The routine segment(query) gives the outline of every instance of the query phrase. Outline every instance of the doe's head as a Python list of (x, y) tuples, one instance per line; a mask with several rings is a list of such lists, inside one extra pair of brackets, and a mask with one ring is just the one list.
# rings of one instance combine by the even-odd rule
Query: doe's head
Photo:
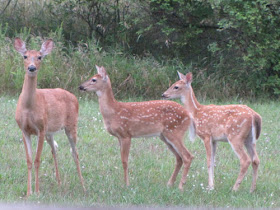
[(96, 65), (97, 73), (99, 73), (95, 75), (81, 85), (79, 87), (80, 90), (85, 91), (95, 91), (99, 96), (99, 92), (100, 93), (108, 87), (108, 83), (110, 83), (110, 80), (104, 67), (102, 66), (100, 67)]
[(29, 76), (35, 76), (37, 73), (37, 71), (40, 67), (41, 62), (44, 56), (45, 56), (51, 52), (53, 48), (54, 44), (52, 40), (50, 39), (44, 42), (41, 47), (40, 51), (32, 50), (27, 50), (26, 47), (25, 42), (23, 41), (19, 38), (15, 38), (14, 45), (15, 48), (17, 52), (18, 52), (23, 56), (24, 60), (24, 68), (26, 72), (27, 72)]
[(168, 99), (172, 99), (181, 98), (181, 97), (186, 91), (190, 90), (192, 81), (192, 73), (190, 72), (185, 75), (181, 73), (178, 70), (178, 75), (180, 79), (169, 87), (169, 89), (165, 91), (162, 95), (162, 97)]

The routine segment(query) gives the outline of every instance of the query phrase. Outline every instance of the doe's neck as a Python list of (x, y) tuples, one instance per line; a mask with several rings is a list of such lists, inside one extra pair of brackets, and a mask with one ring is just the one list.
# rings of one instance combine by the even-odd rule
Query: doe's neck
[(29, 107), (31, 107), (35, 105), (36, 99), (37, 81), (37, 75), (36, 75), (33, 77), (29, 76), (27, 72), (25, 75), (24, 83), (23, 84), (22, 91), (21, 95), (22, 105), (28, 108)]

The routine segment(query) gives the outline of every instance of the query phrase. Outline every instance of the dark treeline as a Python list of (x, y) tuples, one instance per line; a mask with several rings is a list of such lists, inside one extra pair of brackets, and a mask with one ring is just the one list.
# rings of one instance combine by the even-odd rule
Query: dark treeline
[[(1, 0), (0, 15), (2, 27), (6, 26), (5, 36), (12, 38), (25, 30), (29, 30), (30, 34), (34, 36), (48, 37), (49, 33), (61, 28), (64, 39), (64, 46), (77, 46), (90, 40), (94, 42), (100, 51), (108, 52), (116, 51), (127, 57), (150, 58), (154, 59), (161, 65), (168, 65), (174, 67), (165, 69), (174, 72), (179, 69), (183, 74), (190, 70), (194, 73), (196, 81), (194, 85), (200, 90), (201, 96), (206, 95), (219, 98), (231, 96), (251, 97), (268, 95), (273, 96), (280, 94), (280, 0), (274, 0), (169, 0), (49, 0), (45, 1)], [(177, 79), (175, 73), (165, 75), (172, 75), (171, 81)]]

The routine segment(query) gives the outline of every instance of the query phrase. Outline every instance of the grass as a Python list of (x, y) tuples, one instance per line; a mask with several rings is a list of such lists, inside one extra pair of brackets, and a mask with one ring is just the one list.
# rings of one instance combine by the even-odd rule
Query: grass
[[(21, 133), (14, 119), (17, 97), (5, 96), (0, 97), (0, 175), (0, 202), (9, 203), (28, 203), (58, 205), (90, 206), (95, 205), (124, 206), (136, 205), (147, 206), (179, 206), (202, 207), (280, 207), (280, 186), (279, 151), (278, 147), (280, 122), (278, 112), (279, 103), (275, 102), (259, 103), (252, 103), (248, 105), (261, 114), (263, 118), (263, 128), (261, 136), (257, 143), (257, 149), (261, 162), (259, 169), (259, 175), (256, 192), (252, 194), (249, 193), (252, 175), (251, 166), (238, 192), (232, 192), (231, 189), (237, 177), (239, 170), (239, 162), (229, 144), (223, 143), (218, 144), (215, 173), (215, 190), (211, 191), (206, 190), (208, 179), (205, 150), (202, 141), (198, 139), (192, 144), (187, 138), (185, 142), (187, 147), (195, 156), (190, 169), (183, 193), (177, 189), (181, 174), (178, 176), (175, 187), (171, 188), (165, 186), (174, 168), (175, 159), (173, 155), (158, 138), (142, 139), (133, 139), (129, 159), (129, 171), (131, 186), (125, 187), (123, 179), (123, 171), (120, 156), (118, 140), (107, 133), (104, 129), (102, 118), (96, 101), (84, 94), (79, 99), (80, 103), (79, 128), (78, 132), (79, 140), (77, 145), (84, 179), (88, 194), (83, 193), (78, 177), (73, 159), (70, 152), (70, 146), (64, 133), (60, 132), (55, 135), (55, 140), (59, 143), (58, 154), (59, 167), (62, 181), (60, 188), (56, 183), (54, 165), (50, 148), (46, 142), (41, 157), (40, 180), (40, 195), (34, 194), (27, 199), (25, 197), (27, 186), (27, 171), (24, 147), (21, 137)], [(33, 157), (35, 152), (36, 142), (34, 137), (33, 142)], [(34, 189), (34, 172), (33, 174), (33, 191)]]

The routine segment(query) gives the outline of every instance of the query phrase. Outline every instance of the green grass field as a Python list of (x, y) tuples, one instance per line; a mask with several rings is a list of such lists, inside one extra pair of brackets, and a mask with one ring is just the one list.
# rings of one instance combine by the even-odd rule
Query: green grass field
[[(80, 108), (78, 134), (79, 140), (77, 145), (84, 179), (88, 194), (84, 194), (78, 178), (75, 165), (70, 150), (70, 146), (64, 132), (60, 132), (55, 135), (55, 140), (59, 143), (58, 154), (59, 167), (63, 184), (59, 187), (56, 182), (54, 165), (49, 145), (45, 143), (41, 158), (40, 179), (40, 196), (34, 194), (27, 199), (25, 197), (27, 185), (27, 170), (24, 146), (21, 140), (21, 133), (14, 119), (17, 97), (5, 96), (0, 97), (0, 198), (1, 203), (16, 203), (29, 202), (33, 203), (84, 206), (98, 205), (121, 206), (137, 205), (146, 206), (178, 206), (201, 207), (280, 207), (280, 171), (279, 162), (280, 150), (278, 144), (280, 137), (280, 119), (279, 111), (280, 103), (272, 102), (247, 104), (262, 115), (263, 121), (263, 127), (261, 136), (257, 143), (257, 149), (261, 163), (259, 169), (259, 177), (257, 183), (257, 189), (254, 194), (249, 194), (252, 176), (252, 170), (251, 165), (238, 193), (230, 191), (239, 173), (239, 161), (228, 143), (219, 143), (217, 149), (215, 175), (215, 190), (211, 191), (206, 190), (208, 179), (205, 150), (202, 141), (197, 138), (193, 144), (186, 137), (185, 144), (195, 157), (190, 168), (186, 185), (183, 193), (177, 188), (181, 174), (178, 176), (175, 187), (168, 188), (166, 184), (174, 168), (175, 160), (174, 156), (158, 138), (142, 139), (133, 139), (130, 153), (129, 162), (130, 187), (125, 187), (123, 179), (123, 171), (120, 157), (119, 144), (117, 139), (105, 132), (97, 101), (87, 98), (88, 94), (84, 94), (80, 100)], [(33, 159), (36, 147), (36, 140), (33, 136)], [(35, 180), (33, 172), (33, 185)]]

